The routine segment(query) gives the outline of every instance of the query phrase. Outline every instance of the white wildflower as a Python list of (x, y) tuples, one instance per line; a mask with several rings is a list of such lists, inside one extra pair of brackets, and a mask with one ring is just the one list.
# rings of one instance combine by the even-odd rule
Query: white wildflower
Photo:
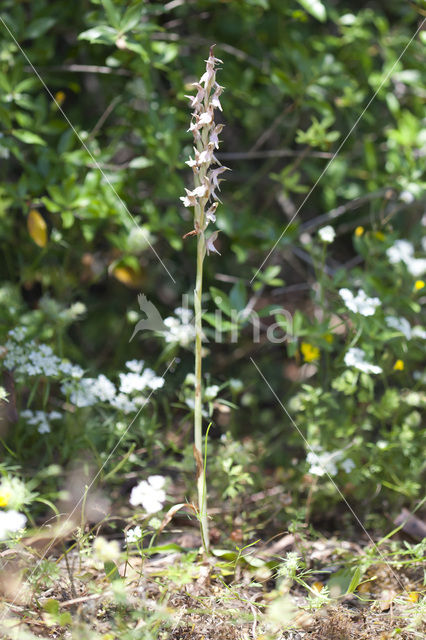
[(119, 393), (111, 399), (110, 403), (112, 407), (116, 408), (117, 410), (121, 411), (126, 414), (134, 412), (137, 410), (137, 406), (135, 402), (129, 399), (128, 396), (122, 393)]
[(195, 329), (194, 325), (191, 321), (192, 313), (190, 310), (183, 308), (179, 308), (175, 310), (176, 317), (171, 316), (166, 318), (164, 322), (166, 329), (164, 332), (164, 338), (166, 342), (179, 344), (184, 347), (188, 346), (195, 340)]
[(391, 264), (397, 264), (401, 262), (404, 262), (410, 274), (417, 278), (426, 272), (426, 259), (422, 258), (414, 258), (414, 246), (408, 241), (404, 239), (397, 239), (393, 246), (387, 249), (386, 254)]
[(103, 536), (97, 536), (93, 543), (93, 548), (94, 554), (97, 559), (103, 563), (108, 562), (115, 562), (119, 559), (120, 555), (120, 549), (118, 541), (116, 540), (107, 541)]
[(367, 373), (378, 374), (382, 372), (381, 367), (372, 364), (365, 361), (365, 353), (361, 348), (352, 347), (346, 352), (344, 359), (345, 364), (349, 367), (353, 367), (363, 372)]
[(318, 230), (318, 235), (322, 242), (327, 243), (331, 243), (335, 240), (336, 233), (334, 229), (331, 225), (328, 225)]
[(413, 338), (415, 338), (426, 339), (426, 332), (424, 328), (418, 325), (412, 328), (412, 332), (411, 334)]
[(127, 368), (134, 373), (141, 374), (142, 370), (144, 366), (144, 361), (140, 360), (130, 360), (132, 361), (128, 361), (125, 363)]
[(356, 467), (355, 462), (350, 458), (346, 458), (340, 465), (343, 470), (348, 474)]
[(128, 530), (127, 531), (125, 535), (127, 545), (134, 543), (136, 543), (141, 539), (142, 535), (142, 531), (141, 527), (138, 525)]
[(79, 366), (71, 363), (67, 361), (62, 361), (59, 367), (60, 372), (66, 376), (76, 379), (82, 378), (84, 374), (84, 370)]
[(377, 308), (381, 303), (378, 297), (372, 298), (368, 297), (366, 293), (361, 288), (355, 297), (348, 288), (343, 288), (339, 290), (339, 294), (344, 301), (347, 308), (355, 313), (358, 313), (366, 317), (374, 315)]
[(93, 379), (92, 386), (92, 393), (102, 402), (107, 402), (116, 394), (116, 390), (115, 386), (105, 375), (101, 374), (95, 379)]
[(50, 413), (38, 410), (34, 411), (29, 410), (25, 410), (21, 412), (20, 416), (26, 420), (27, 424), (37, 426), (37, 431), (41, 434), (49, 433), (51, 431), (50, 422), (52, 420), (57, 420), (63, 417), (60, 412), (54, 411), (50, 412)]
[(166, 499), (166, 494), (163, 488), (165, 483), (165, 477), (158, 475), (154, 475), (145, 480), (141, 481), (137, 486), (133, 487), (130, 497), (130, 505), (135, 506), (142, 505), (145, 511), (149, 514), (155, 513), (161, 510)]
[(210, 385), (212, 386), (207, 386), (204, 391), (204, 396), (206, 401), (211, 401), (217, 397), (220, 387), (217, 385)]
[(10, 533), (14, 533), (25, 528), (27, 517), (23, 514), (18, 512), (12, 509), (6, 511), (0, 510), (0, 540), (4, 540), (8, 538)]
[(316, 475), (320, 477), (326, 475), (335, 476), (338, 471), (336, 464), (336, 462), (341, 456), (341, 452), (339, 451), (333, 453), (327, 452), (321, 452), (321, 448), (318, 447), (318, 454), (313, 451), (308, 452), (306, 460), (310, 464), (309, 473), (312, 475)]
[(147, 368), (141, 374), (135, 373), (119, 373), (120, 381), (120, 392), (126, 394), (143, 391), (147, 388), (153, 389), (154, 390), (160, 388), (164, 385), (164, 379), (155, 375), (155, 374), (152, 370)]
[(404, 239), (399, 239), (395, 241), (393, 246), (387, 249), (386, 254), (389, 260), (392, 264), (396, 264), (402, 261), (406, 262), (408, 260), (412, 258), (414, 254), (414, 248), (412, 244)]
[(394, 316), (386, 316), (385, 321), (387, 326), (400, 332), (404, 335), (407, 340), (410, 340), (412, 336), (412, 331), (411, 326), (407, 319), (402, 317), (399, 318)]

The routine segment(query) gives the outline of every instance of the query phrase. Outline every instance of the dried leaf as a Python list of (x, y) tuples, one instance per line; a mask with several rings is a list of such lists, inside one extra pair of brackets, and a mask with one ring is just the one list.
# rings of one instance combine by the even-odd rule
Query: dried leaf
[(31, 209), (28, 216), (27, 221), (27, 225), (29, 234), (32, 239), (39, 247), (43, 248), (46, 246), (48, 237), (47, 230), (47, 225), (44, 219), (39, 212), (35, 209)]

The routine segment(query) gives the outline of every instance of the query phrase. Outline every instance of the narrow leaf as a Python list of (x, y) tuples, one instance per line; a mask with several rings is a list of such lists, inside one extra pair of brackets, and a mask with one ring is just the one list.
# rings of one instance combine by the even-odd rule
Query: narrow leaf
[(324, 4), (319, 0), (297, 0), (302, 7), (309, 13), (318, 20), (322, 22), (326, 21), (326, 10)]

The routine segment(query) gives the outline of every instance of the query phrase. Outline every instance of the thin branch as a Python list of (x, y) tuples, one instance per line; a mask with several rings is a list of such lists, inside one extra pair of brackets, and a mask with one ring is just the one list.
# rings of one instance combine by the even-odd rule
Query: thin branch
[(285, 108), (284, 111), (277, 116), (272, 123), (261, 135), (252, 147), (251, 146), (250, 152), (254, 152), (258, 150), (264, 143), (270, 137), (277, 127), (285, 117), (285, 116), (293, 110), (297, 102), (293, 102)]
[(118, 103), (120, 102), (121, 98), (120, 96), (116, 96), (108, 106), (97, 122), (92, 130), (89, 135), (86, 142), (90, 141), (94, 138)]
[(359, 197), (326, 213), (316, 217), (308, 221), (300, 226), (300, 232), (310, 231), (320, 226), (325, 223), (335, 219), (349, 211), (355, 210), (367, 202), (384, 196), (388, 199), (391, 199), (395, 193), (393, 189), (386, 187), (372, 193)]

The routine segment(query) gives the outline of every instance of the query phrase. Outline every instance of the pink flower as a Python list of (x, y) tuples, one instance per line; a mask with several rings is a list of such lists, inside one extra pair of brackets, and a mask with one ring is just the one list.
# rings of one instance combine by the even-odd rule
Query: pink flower
[(208, 188), (205, 184), (195, 188), (193, 191), (191, 191), (185, 188), (186, 196), (180, 197), (185, 207), (189, 207), (197, 205), (197, 198), (202, 198), (206, 196), (209, 192)]
[(218, 175), (219, 175), (230, 168), (228, 168), (223, 166), (221, 166), (217, 168), (212, 170), (209, 174), (210, 183), (213, 185), (213, 188), (210, 187), (211, 191), (211, 195), (216, 199), (218, 199), (215, 193), (215, 189), (218, 189), (220, 192), (220, 188), (218, 179)]
[(191, 108), (195, 108), (196, 110), (200, 111), (202, 106), (202, 101), (204, 97), (205, 93), (205, 89), (202, 87), (200, 83), (196, 82), (191, 84), (197, 88), (197, 92), (196, 96), (192, 96), (186, 95), (184, 96), (191, 100)]
[(223, 87), (216, 83), (216, 87), (213, 95), (210, 100), (210, 104), (214, 107), (212, 108), (219, 108), (222, 112), (222, 107), (220, 101), (219, 102), (219, 97), (223, 91)]
[(220, 231), (214, 231), (206, 240), (206, 247), (207, 255), (210, 255), (210, 252), (215, 253), (219, 255), (221, 255), (214, 245), (214, 243), (217, 239), (219, 232)]
[(221, 124), (217, 124), (211, 132), (209, 138), (210, 142), (214, 144), (215, 148), (218, 149), (219, 147), (219, 141), (218, 136), (222, 131), (225, 125)]
[(218, 202), (214, 202), (211, 206), (206, 212), (206, 219), (212, 222), (216, 222), (216, 218), (215, 213), (219, 203)]

